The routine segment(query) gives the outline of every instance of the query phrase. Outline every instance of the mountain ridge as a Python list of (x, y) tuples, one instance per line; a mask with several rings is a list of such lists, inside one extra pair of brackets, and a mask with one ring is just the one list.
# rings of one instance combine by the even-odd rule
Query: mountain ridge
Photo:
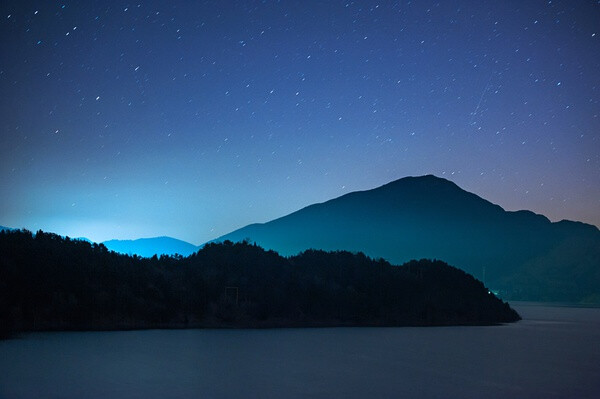
[[(225, 240), (240, 241), (245, 239), (288, 256), (310, 248), (326, 250), (346, 250), (383, 258), (397, 264), (413, 259), (430, 258), (441, 259), (457, 266), (479, 278), (486, 278), (509, 296), (525, 297), (526, 287), (514, 285), (528, 267), (557, 248), (581, 244), (563, 244), (580, 238), (582, 242), (589, 239), (600, 247), (600, 230), (595, 226), (580, 222), (566, 221), (552, 222), (546, 217), (528, 210), (510, 211), (463, 189), (451, 181), (430, 175), (399, 179), (373, 189), (349, 193), (321, 203), (311, 205), (266, 223), (249, 225), (213, 240), (217, 242)], [(588, 274), (594, 274), (593, 270), (600, 267), (600, 255), (591, 250), (593, 261), (582, 259)], [(568, 294), (556, 292), (556, 300), (579, 299), (573, 288)], [(600, 282), (595, 281), (588, 291), (600, 290)], [(548, 296), (552, 297), (552, 282), (547, 282)]]
[[(359, 190), (344, 194), (338, 197), (309, 205), (292, 212), (287, 215), (282, 216), (266, 222), (261, 222), (251, 223), (233, 231), (237, 231), (247, 227), (264, 225), (289, 216), (302, 211), (310, 209), (317, 206), (327, 204), (344, 198), (352, 195), (364, 193), (385, 188), (389, 186), (407, 179), (434, 178), (447, 182), (469, 195), (485, 201), (502, 212), (528, 216), (539, 219), (552, 224), (570, 223), (575, 224), (596, 230), (600, 229), (596, 226), (589, 223), (567, 219), (553, 222), (547, 216), (527, 209), (511, 210), (506, 210), (499, 205), (494, 203), (479, 196), (463, 189), (455, 183), (449, 180), (429, 174), (421, 176), (410, 176), (398, 179), (393, 181), (371, 189)], [(232, 233), (230, 232), (215, 239), (207, 242), (213, 242)]]
[[(502, 207), (463, 189), (454, 182), (432, 175), (404, 177), (369, 190), (356, 191), (319, 203), (309, 205), (287, 215), (262, 223), (253, 223), (210, 241), (217, 242), (228, 240), (235, 242), (247, 240), (287, 256), (293, 256), (307, 249), (338, 250), (360, 252), (398, 264), (414, 259), (441, 259), (462, 269), (480, 279), (509, 299), (587, 302), (600, 303), (600, 230), (595, 226), (584, 222), (567, 220), (552, 222), (545, 216), (528, 210), (506, 211)], [(119, 253), (144, 257), (167, 255), (189, 256), (204, 247), (168, 236), (127, 240), (109, 240), (102, 242), (108, 249)], [(565, 280), (579, 282), (571, 285), (565, 284)]]
[(119, 253), (133, 255), (133, 254), (144, 257), (148, 257), (166, 255), (176, 255), (187, 256), (197, 251), (200, 247), (182, 240), (167, 236), (154, 237), (125, 240), (119, 240), (115, 239), (102, 242), (108, 249)]

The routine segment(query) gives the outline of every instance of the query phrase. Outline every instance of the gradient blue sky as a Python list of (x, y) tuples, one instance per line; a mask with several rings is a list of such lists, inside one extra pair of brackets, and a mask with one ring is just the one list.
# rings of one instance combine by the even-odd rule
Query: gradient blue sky
[(530, 209), (554, 220), (569, 219), (600, 225), (600, 4), (595, 1), (407, 1), (383, 2), (319, 1), (4, 1), (0, 3), (1, 170), (0, 224), (100, 240), (168, 235), (198, 244), (253, 222), (263, 222), (351, 191), (369, 189), (408, 175), (436, 174), (509, 210)]

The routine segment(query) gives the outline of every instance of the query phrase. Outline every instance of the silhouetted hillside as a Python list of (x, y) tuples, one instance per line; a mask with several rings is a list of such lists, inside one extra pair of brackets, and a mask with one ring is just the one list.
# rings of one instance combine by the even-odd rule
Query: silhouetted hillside
[(292, 255), (308, 249), (361, 251), (370, 256), (382, 257), (393, 263), (402, 263), (411, 259), (430, 258), (442, 259), (461, 268), (486, 282), (489, 287), (501, 290), (505, 298), (540, 300), (589, 301), (600, 297), (600, 255), (600, 232), (596, 227), (582, 223), (565, 221), (553, 223), (543, 216), (527, 211), (510, 212), (460, 188), (450, 181), (429, 175), (404, 178), (372, 190), (351, 193), (324, 203), (312, 205), (291, 214), (264, 224), (253, 224), (216, 239), (215, 241), (230, 240), (235, 242), (245, 239), (286, 255)]
[(199, 247), (184, 241), (169, 237), (165, 236), (161, 237), (145, 238), (133, 240), (111, 240), (102, 242), (108, 249), (120, 253), (130, 255), (138, 255), (144, 257), (148, 257), (164, 255), (180, 255), (187, 256), (197, 251)]
[(0, 232), (0, 324), (5, 333), (12, 331), (80, 329), (110, 329), (164, 327), (237, 327), (378, 325), (385, 326), (423, 325), (489, 324), (519, 320), (518, 316), (508, 305), (489, 293), (482, 283), (462, 271), (439, 261), (413, 261), (401, 266), (393, 266), (382, 260), (372, 260), (364, 255), (339, 252), (307, 251), (291, 258), (284, 258), (275, 253), (247, 243), (210, 244), (187, 258), (166, 256), (147, 258), (123, 255), (110, 251), (103, 245), (74, 240), (39, 231), (35, 235), (26, 231)]

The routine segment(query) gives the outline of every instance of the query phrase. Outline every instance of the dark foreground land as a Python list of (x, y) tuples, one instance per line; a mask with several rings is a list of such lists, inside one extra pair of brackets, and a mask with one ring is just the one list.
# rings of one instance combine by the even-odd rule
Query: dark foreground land
[(394, 267), (384, 260), (373, 260), (360, 253), (310, 251), (288, 258), (247, 243), (210, 244), (189, 257), (138, 258), (109, 252), (103, 245), (91, 244), (39, 231), (35, 235), (27, 231), (2, 231), (0, 235), (0, 326), (3, 335), (24, 331), (59, 330), (103, 330), (149, 328), (222, 327), (381, 326), (487, 325), (520, 320), (519, 315), (505, 303), (489, 293), (483, 284), (464, 272), (439, 261), (421, 260)]

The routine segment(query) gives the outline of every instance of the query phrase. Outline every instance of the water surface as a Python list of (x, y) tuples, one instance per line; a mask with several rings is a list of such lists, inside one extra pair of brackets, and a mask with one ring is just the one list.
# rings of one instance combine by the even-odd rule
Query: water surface
[(525, 320), (520, 322), (496, 327), (345, 328), (243, 330), (149, 330), (145, 331), (44, 333), (28, 334), (18, 339), (0, 341), (0, 398), (228, 398), (232, 397), (285, 398), (301, 397), (324, 398), (336, 397), (353, 398), (373, 397), (478, 398), (598, 398), (600, 392), (600, 309), (539, 306), (534, 304), (518, 303), (513, 305)]

